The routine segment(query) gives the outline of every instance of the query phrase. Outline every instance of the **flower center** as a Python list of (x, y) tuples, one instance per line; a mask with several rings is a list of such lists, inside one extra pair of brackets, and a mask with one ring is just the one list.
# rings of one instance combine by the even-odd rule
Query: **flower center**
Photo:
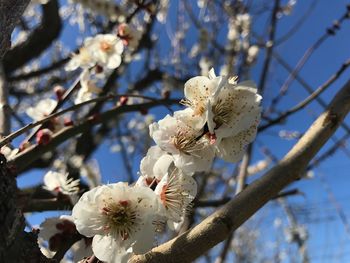
[(189, 209), (189, 205), (192, 199), (190, 198), (189, 193), (184, 187), (182, 177), (179, 170), (175, 169), (170, 175), (167, 183), (163, 185), (159, 196), (163, 205), (173, 219), (178, 219)]
[(189, 154), (195, 150), (197, 145), (196, 137), (190, 135), (188, 132), (184, 131), (178, 131), (177, 134), (172, 137), (172, 142), (176, 149), (186, 154)]
[(185, 106), (189, 107), (193, 109), (195, 117), (196, 116), (200, 116), (204, 114), (205, 110), (204, 103), (201, 101), (191, 101), (187, 99), (184, 99), (180, 101), (181, 104)]
[(106, 217), (106, 222), (105, 229), (114, 235), (119, 236), (124, 240), (128, 239), (137, 226), (138, 225), (137, 220), (138, 219), (136, 211), (134, 207), (132, 206), (130, 201), (119, 201), (119, 203), (111, 203), (107, 204), (103, 207), (102, 212)]
[(219, 99), (217, 103), (212, 107), (212, 110), (214, 114), (214, 118), (213, 119), (216, 125), (216, 129), (223, 125), (224, 124), (228, 124), (231, 118), (232, 114), (232, 105), (226, 100)]
[(111, 43), (106, 41), (101, 41), (100, 44), (100, 48), (103, 52), (107, 52), (106, 53), (111, 51), (112, 47)]

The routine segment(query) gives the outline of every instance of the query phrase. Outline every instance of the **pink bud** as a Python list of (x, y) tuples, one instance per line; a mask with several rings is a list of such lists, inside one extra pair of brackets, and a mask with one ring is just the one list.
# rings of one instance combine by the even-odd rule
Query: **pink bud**
[(23, 151), (31, 146), (31, 143), (29, 141), (25, 141), (21, 143), (19, 147), (19, 151), (22, 152)]
[(38, 131), (36, 135), (36, 140), (37, 144), (42, 145), (46, 145), (51, 141), (52, 137), (52, 132), (48, 129), (45, 128)]
[(147, 115), (148, 113), (148, 109), (146, 108), (142, 108), (138, 111), (142, 114), (140, 115)]
[(58, 85), (54, 87), (54, 91), (56, 95), (58, 101), (61, 101), (62, 100), (65, 93), (65, 89), (62, 86)]
[(64, 119), (64, 126), (67, 126), (65, 127), (69, 126), (73, 126), (74, 124), (75, 123), (71, 120), (72, 119), (67, 117), (65, 118)]
[(119, 99), (120, 105), (126, 105), (128, 101), (128, 97), (126, 96), (121, 96)]
[(162, 96), (164, 99), (168, 99), (169, 98), (171, 93), (170, 90), (163, 90), (162, 92)]

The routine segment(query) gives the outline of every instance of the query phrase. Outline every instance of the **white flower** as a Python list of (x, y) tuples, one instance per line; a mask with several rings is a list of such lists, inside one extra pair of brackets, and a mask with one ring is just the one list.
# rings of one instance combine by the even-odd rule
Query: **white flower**
[(162, 150), (167, 152), (173, 156), (174, 160), (175, 166), (178, 167), (188, 174), (192, 174), (197, 171), (206, 171), (210, 169), (214, 156), (214, 150), (209, 143), (205, 136), (202, 136), (203, 131), (194, 128), (199, 126), (198, 119), (194, 118), (193, 112), (191, 109), (176, 112), (175, 117), (168, 115), (157, 123), (150, 124), (150, 134), (156, 143)]
[(270, 165), (271, 161), (271, 159), (269, 158), (264, 159), (266, 160), (261, 160), (254, 164), (249, 166), (247, 169), (247, 171), (248, 175), (253, 175), (258, 173), (264, 170)]
[(169, 0), (160, 0), (159, 5), (157, 12), (156, 18), (160, 23), (165, 24), (168, 12), (169, 4)]
[(38, 121), (46, 117), (51, 114), (51, 113), (56, 106), (58, 102), (52, 99), (48, 98), (39, 101), (36, 106), (32, 107), (30, 107), (26, 110), (26, 114), (30, 117), (35, 121)]
[(1, 154), (2, 154), (6, 157), (7, 161), (11, 160), (19, 151), (19, 149), (17, 148), (13, 149), (8, 146), (4, 145), (6, 146), (1, 147), (1, 151), (0, 149)]
[[(74, 235), (78, 235), (75, 225), (71, 216), (63, 215), (59, 217), (47, 218), (40, 226), (39, 238), (47, 241), (49, 246), (49, 251), (43, 250), (43, 251), (47, 252), (46, 255), (51, 258), (54, 254), (50, 253), (52, 251), (57, 251), (63, 246), (65, 242), (69, 241)], [(83, 238), (75, 243), (71, 248), (73, 255), (73, 261), (76, 262), (81, 259), (85, 257), (91, 256), (92, 252), (91, 245), (91, 240), (88, 238)]]
[(299, 240), (300, 240), (304, 241), (308, 239), (308, 233), (307, 228), (303, 225), (295, 225), (297, 226), (292, 226), (288, 227), (285, 229), (284, 230), (285, 237), (287, 242), (291, 243), (292, 242), (296, 242)]
[(88, 70), (84, 70), (84, 71), (81, 76), (80, 81), (81, 86), (79, 90), (76, 98), (74, 102), (77, 104), (90, 100), (97, 94), (98, 94), (102, 91), (96, 86), (96, 82), (95, 81), (90, 79), (90, 75)]
[(72, 58), (69, 62), (65, 68), (68, 71), (74, 70), (80, 67), (84, 69), (88, 69), (96, 65), (96, 64), (100, 66), (105, 67), (109, 69), (114, 69), (118, 67), (121, 63), (121, 55), (123, 51), (123, 44), (121, 40), (116, 36), (112, 34), (99, 34), (94, 37), (89, 37), (85, 39), (83, 47), (79, 50), (79, 54), (74, 54)]
[(209, 73), (209, 77), (201, 76), (192, 78), (185, 83), (185, 99), (183, 103), (191, 108), (193, 117), (201, 118), (202, 124), (208, 131), (206, 134), (207, 140), (216, 150), (216, 155), (224, 160), (232, 162), (236, 162), (240, 160), (244, 153), (246, 145), (248, 144), (255, 138), (258, 124), (260, 120), (261, 108), (260, 106), (261, 96), (257, 94), (254, 82), (248, 81), (237, 84), (236, 78), (231, 78), (224, 76), (216, 76), (212, 68)]
[(79, 190), (79, 184), (80, 180), (79, 179), (75, 180), (72, 179), (74, 178), (68, 178), (68, 174), (64, 174), (59, 172), (49, 171), (45, 174), (43, 181), (44, 181), (44, 188), (50, 191), (53, 191), (60, 192), (67, 195), (72, 195), (76, 194)]
[(173, 157), (165, 152), (160, 147), (156, 146), (151, 146), (153, 147), (150, 147), (146, 155), (141, 161), (140, 168), (141, 176), (145, 178), (148, 182), (152, 182), (154, 177), (155, 179), (159, 181), (163, 178), (163, 176), (167, 174), (169, 166), (173, 161)]
[(67, 232), (74, 233), (75, 231), (75, 226), (73, 222), (73, 218), (71, 216), (67, 215), (63, 215), (58, 218), (58, 217), (47, 218), (42, 224), (41, 222), (40, 228), (39, 237), (42, 238), (47, 241), (53, 236), (57, 233), (61, 233), (65, 231)]
[(118, 36), (122, 39), (123, 43), (131, 49), (133, 50), (134, 49), (137, 47), (142, 35), (141, 32), (142, 31), (139, 31), (130, 25), (126, 23), (123, 23), (118, 26)]
[(105, 16), (109, 18), (109, 20), (114, 22), (118, 20), (121, 21), (125, 20), (126, 13), (125, 12), (122, 7), (122, 6), (116, 4), (115, 1), (107, 0), (73, 0), (73, 2), (75, 2), (79, 3), (83, 6), (84, 10), (88, 10), (94, 14), (100, 14)]
[(247, 55), (246, 62), (249, 64), (253, 64), (256, 60), (257, 57), (259, 53), (259, 47), (257, 45), (253, 45), (249, 47), (247, 51)]
[(99, 165), (97, 160), (95, 159), (93, 159), (88, 162), (90, 163), (83, 164), (79, 167), (81, 176), (85, 178), (90, 188), (90, 189), (95, 187), (101, 184), (101, 175)]
[(99, 260), (118, 263), (127, 261), (128, 257), (132, 252), (137, 254), (146, 252), (153, 246), (155, 231), (153, 223), (159, 210), (159, 205), (157, 197), (151, 189), (144, 187), (131, 187), (123, 183), (117, 183), (97, 187), (83, 194), (79, 201), (74, 207), (72, 213), (77, 229), (82, 235), (93, 238), (92, 248), (94, 253)]
[(254, 125), (257, 126), (260, 120), (261, 108), (260, 106), (261, 96), (257, 94), (254, 82), (248, 81), (237, 84), (236, 83), (234, 78), (228, 78), (224, 76), (215, 77), (215, 73), (211, 70), (211, 76), (212, 80), (215, 80), (218, 85), (214, 95), (210, 98), (209, 102), (208, 117), (207, 121), (209, 132), (215, 135), (219, 143), (222, 138), (231, 137), (242, 131), (249, 129)]
[(195, 197), (197, 192), (197, 185), (195, 180), (191, 176), (184, 174), (179, 168), (171, 167), (173, 168), (171, 172), (166, 174), (158, 184), (155, 190), (155, 192), (159, 197), (164, 208), (166, 216), (168, 220), (168, 226), (172, 223), (180, 223), (182, 220), (192, 201)]
[(251, 16), (247, 13), (243, 13), (245, 14), (238, 14), (236, 17), (236, 24), (240, 27), (241, 33), (243, 36), (247, 36), (249, 34), (251, 25)]
[(115, 35), (111, 34), (99, 34), (92, 39), (86, 40), (86, 44), (91, 46), (92, 48), (93, 55), (96, 60), (97, 64), (101, 66), (106, 67), (109, 69), (114, 69), (118, 67), (121, 63), (121, 55), (123, 51), (124, 47), (122, 42), (120, 38)]
[(202, 121), (202, 128), (207, 120), (208, 114), (209, 100), (214, 94), (217, 89), (218, 85), (217, 80), (214, 81), (204, 76), (200, 76), (189, 79), (185, 84), (184, 91), (185, 99), (181, 102), (192, 109), (194, 115), (200, 117)]
[[(73, 54), (71, 59), (67, 64), (65, 67), (65, 70), (70, 71), (72, 71), (78, 68), (88, 69), (94, 66), (95, 66), (96, 62), (95, 58), (93, 56), (91, 49), (91, 47), (87, 46), (83, 46), (83, 47), (79, 49), (79, 53), (77, 54)], [(88, 38), (86, 39), (90, 39), (92, 38)]]

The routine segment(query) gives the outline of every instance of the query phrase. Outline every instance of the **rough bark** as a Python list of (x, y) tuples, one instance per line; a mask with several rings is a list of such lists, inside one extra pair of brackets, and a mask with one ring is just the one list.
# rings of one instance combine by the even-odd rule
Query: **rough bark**
[[(15, 177), (7, 167), (5, 157), (0, 153), (0, 262), (50, 262), (41, 253), (37, 243), (37, 237), (35, 233), (28, 233), (24, 231), (25, 226), (24, 222), (24, 218), (21, 212), (16, 205), (16, 194), (17, 189)], [(6, 1), (2, 0), (0, 3), (0, 62), (4, 55), (10, 47), (11, 43), (11, 34), (24, 10), (29, 2), (29, 0), (20, 0)], [(8, 133), (8, 127), (4, 127), (8, 121), (6, 114), (2, 116), (0, 125), (1, 125), (4, 133)], [(6, 87), (4, 79), (1, 87), (4, 94), (6, 94)]]

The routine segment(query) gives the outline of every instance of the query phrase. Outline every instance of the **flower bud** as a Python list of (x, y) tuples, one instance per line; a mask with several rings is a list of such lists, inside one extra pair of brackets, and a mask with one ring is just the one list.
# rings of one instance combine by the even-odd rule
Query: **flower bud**
[(40, 145), (46, 145), (51, 141), (52, 135), (53, 134), (49, 129), (45, 128), (38, 131), (36, 135), (36, 142)]

